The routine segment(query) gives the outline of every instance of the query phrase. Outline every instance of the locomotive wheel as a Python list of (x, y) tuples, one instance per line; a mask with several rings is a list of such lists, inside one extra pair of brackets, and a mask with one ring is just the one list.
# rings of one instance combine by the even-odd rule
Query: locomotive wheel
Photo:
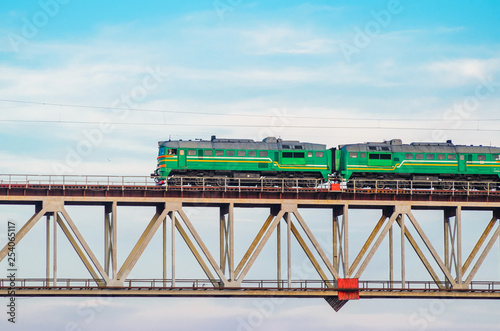
[(410, 183), (409, 181), (401, 180), (403, 181), (399, 181), (398, 184), (399, 189), (406, 189), (410, 188)]
[(268, 187), (268, 188), (273, 186), (274, 185), (273, 180), (274, 179), (269, 178), (265, 178), (261, 180), (264, 182), (262, 182), (264, 187)]
[(180, 186), (181, 184), (181, 178), (175, 177), (171, 178), (168, 179), (168, 184), (172, 186)]
[(440, 185), (439, 185), (442, 190), (450, 190), (453, 186), (454, 185), (450, 182), (441, 182)]
[(317, 184), (316, 186), (317, 181), (313, 179), (308, 179), (310, 180), (306, 180), (305, 185), (305, 186), (309, 188), (313, 188), (317, 186)]

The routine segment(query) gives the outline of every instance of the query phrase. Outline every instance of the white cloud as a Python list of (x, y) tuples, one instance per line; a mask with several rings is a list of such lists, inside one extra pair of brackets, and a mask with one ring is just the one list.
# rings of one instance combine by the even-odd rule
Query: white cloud
[(441, 82), (447, 83), (448, 85), (457, 86), (469, 83), (472, 81), (478, 82), (487, 79), (490, 74), (500, 72), (500, 59), (494, 58), (485, 60), (481, 59), (468, 58), (466, 59), (458, 59), (433, 62), (425, 65), (425, 69), (436, 79)]
[(337, 52), (336, 41), (320, 36), (315, 33), (294, 28), (282, 27), (265, 27), (239, 32), (244, 39), (244, 43), (248, 53), (259, 55), (286, 54), (321, 54)]

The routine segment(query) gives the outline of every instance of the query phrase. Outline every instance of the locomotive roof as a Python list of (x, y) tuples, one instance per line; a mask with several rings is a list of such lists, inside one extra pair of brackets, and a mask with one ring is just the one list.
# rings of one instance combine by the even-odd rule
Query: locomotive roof
[(381, 142), (371, 142), (360, 144), (355, 144), (339, 146), (340, 149), (345, 148), (346, 151), (387, 151), (396, 152), (419, 153), (449, 153), (472, 154), (500, 154), (500, 147), (478, 146), (454, 145), (450, 140), (445, 143), (436, 143), (414, 142), (410, 144), (402, 144), (401, 140), (397, 139), (394, 140)]
[(262, 142), (249, 139), (218, 139), (213, 136), (211, 140), (190, 140), (186, 141), (184, 140), (162, 141), (159, 142), (159, 146), (164, 146), (169, 148), (208, 149), (226, 149), (249, 150), (326, 150), (326, 145), (312, 143), (287, 140), (283, 140), (279, 138), (271, 137), (265, 138)]

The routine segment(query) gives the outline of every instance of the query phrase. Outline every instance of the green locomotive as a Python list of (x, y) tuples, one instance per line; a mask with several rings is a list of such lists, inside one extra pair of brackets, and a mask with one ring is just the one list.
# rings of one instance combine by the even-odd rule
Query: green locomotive
[(158, 166), (153, 175), (161, 183), (168, 177), (172, 183), (178, 183), (178, 179), (182, 177), (186, 178), (201, 177), (260, 179), (300, 178), (302, 183), (316, 183), (316, 179), (321, 178), (326, 180), (332, 171), (332, 150), (327, 150), (326, 145), (300, 142), (296, 141), (286, 141), (273, 137), (266, 138), (261, 142), (245, 139), (218, 139), (213, 135), (211, 140), (181, 141), (167, 141), (159, 142)]
[(260, 142), (247, 139), (218, 139), (213, 135), (211, 140), (167, 141), (159, 141), (158, 166), (152, 175), (160, 185), (166, 182), (180, 184), (180, 178), (186, 179), (183, 183), (190, 184), (192, 179), (215, 178), (246, 179), (244, 183), (256, 183), (263, 179), (270, 185), (274, 184), (273, 180), (292, 179), (299, 185), (309, 186), (317, 184), (317, 180), (325, 181), (331, 178), (346, 180), (354, 179), (360, 182), (364, 180), (441, 181), (472, 181), (477, 182), (500, 181), (500, 148), (496, 147), (454, 145), (450, 140), (445, 143), (418, 143), (404, 144), (398, 139), (383, 142), (341, 145), (337, 148), (326, 149), (326, 145), (283, 140), (279, 138), (269, 137)]
[(420, 143), (402, 144), (402, 140), (394, 139), (394, 140), (377, 143), (354, 144), (339, 146), (340, 161), (336, 170), (343, 179), (369, 179), (428, 180), (491, 181), (498, 181), (500, 176), (500, 148), (494, 147), (454, 145), (450, 140), (445, 143)]

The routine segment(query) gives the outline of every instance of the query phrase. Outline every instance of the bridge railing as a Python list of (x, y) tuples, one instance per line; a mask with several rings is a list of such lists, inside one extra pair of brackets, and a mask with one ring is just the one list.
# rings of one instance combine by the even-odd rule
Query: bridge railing
[(292, 178), (239, 178), (217, 177), (172, 177), (165, 181), (148, 176), (62, 175), (30, 175), (0, 174), (0, 187), (6, 188), (45, 189), (69, 189), (134, 190), (132, 189), (153, 190), (204, 191), (226, 191), (289, 192), (336, 192), (360, 194), (376, 194), (380, 193), (403, 194), (424, 194), (473, 195), (481, 194), (488, 195), (500, 195), (500, 182), (490, 181), (453, 181), (431, 180), (356, 180), (344, 181), (333, 179), (326, 181), (322, 179)]
[[(12, 288), (19, 289), (31, 289), (35, 288), (42, 289), (58, 288), (79, 289), (97, 289), (105, 287), (96, 283), (94, 279), (58, 279), (54, 285), (54, 279), (44, 279), (17, 279), (14, 281), (7, 279), (0, 279), (0, 290)], [(127, 279), (121, 288), (126, 289), (165, 289), (169, 288), (218, 289), (224, 288), (218, 280), (200, 279), (177, 279), (173, 282), (172, 279)], [(335, 280), (322, 281), (324, 280), (292, 280), (289, 285), (288, 280), (244, 280), (241, 284), (241, 289), (284, 290), (325, 290), (338, 288)], [(433, 281), (407, 281), (403, 283), (399, 281), (385, 281), (367, 280), (365, 281), (359, 281), (359, 285), (358, 289), (362, 291), (399, 291), (403, 290), (408, 291), (453, 291), (449, 283), (445, 282), (437, 283)], [(500, 281), (472, 281), (465, 291), (493, 292), (500, 292)]]

